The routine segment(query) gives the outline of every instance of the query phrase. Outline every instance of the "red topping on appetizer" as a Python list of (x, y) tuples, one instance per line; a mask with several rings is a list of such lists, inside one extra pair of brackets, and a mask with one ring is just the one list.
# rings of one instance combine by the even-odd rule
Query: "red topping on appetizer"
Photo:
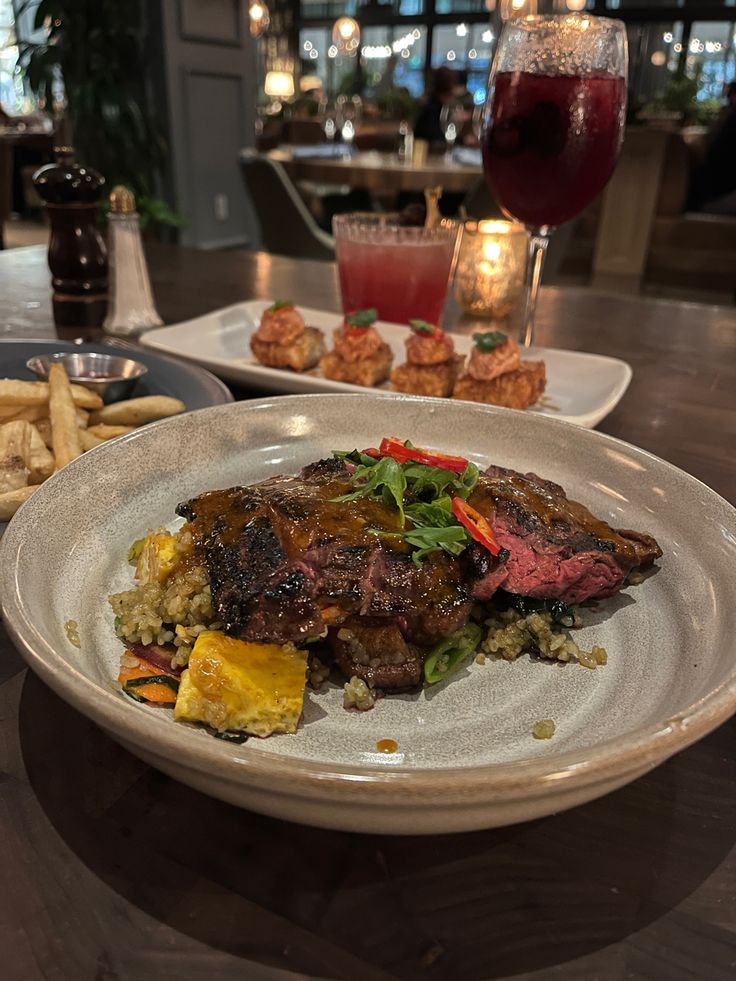
[(260, 325), (256, 335), (262, 342), (286, 345), (292, 344), (304, 332), (305, 326), (304, 320), (291, 302), (277, 301), (263, 313)]
[(521, 363), (520, 352), (518, 346), (514, 340), (497, 331), (473, 335), (474, 345), (468, 364), (467, 371), (470, 376), (479, 381), (491, 381), (501, 375), (518, 369)]
[(452, 359), (454, 352), (454, 345), (452, 339), (438, 326), (422, 320), (411, 320), (410, 325), (412, 332), (406, 342), (407, 354), (407, 360), (410, 364), (424, 366), (442, 364)]

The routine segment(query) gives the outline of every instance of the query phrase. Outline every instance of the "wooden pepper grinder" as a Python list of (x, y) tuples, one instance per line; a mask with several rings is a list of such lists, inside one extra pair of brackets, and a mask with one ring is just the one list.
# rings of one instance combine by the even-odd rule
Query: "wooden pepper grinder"
[(42, 168), (34, 174), (33, 182), (47, 209), (51, 226), (48, 261), (52, 276), (54, 320), (58, 327), (98, 327), (103, 324), (107, 309), (108, 266), (106, 245), (97, 225), (98, 206), (105, 180), (100, 174), (77, 163), (72, 148), (63, 147), (56, 150), (56, 162)]

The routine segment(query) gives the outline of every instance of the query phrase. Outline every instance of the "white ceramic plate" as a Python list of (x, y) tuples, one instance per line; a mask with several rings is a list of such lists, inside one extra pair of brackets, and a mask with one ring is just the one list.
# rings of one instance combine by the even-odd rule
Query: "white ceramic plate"
[[(263, 391), (284, 394), (322, 392), (367, 391), (361, 387), (324, 378), (318, 369), (302, 374), (261, 366), (251, 354), (248, 341), (257, 328), (262, 314), (272, 301), (267, 300), (241, 303), (186, 322), (149, 332), (140, 339), (144, 346), (196, 362), (223, 378), (253, 386)], [(604, 356), (550, 348), (531, 348), (528, 353), (528, 359), (544, 359), (547, 371), (547, 388), (542, 404), (529, 411), (592, 428), (614, 409), (628, 388), (632, 375), (631, 367), (624, 361)], [(405, 361), (406, 326), (379, 321), (376, 326), (393, 351), (395, 365)], [(340, 322), (340, 314), (298, 306), (308, 323), (323, 330), (330, 345), (332, 331)], [(470, 337), (454, 335), (457, 352), (467, 356), (473, 344)], [(393, 394), (387, 383), (378, 390)]]
[[(361, 394), (281, 398), (214, 407), (155, 424), (84, 455), (44, 484), (13, 520), (0, 547), (0, 587), (6, 624), (31, 667), (67, 700), (152, 764), (203, 791), (249, 808), (301, 822), (351, 830), (405, 833), (455, 831), (512, 823), (570, 807), (623, 785), (712, 729), (732, 712), (736, 703), (736, 670), (733, 656), (736, 616), (731, 587), (736, 556), (736, 511), (708, 488), (670, 465), (613, 438), (534, 415), (465, 404)], [(308, 696), (300, 732), (233, 746), (173, 720), (163, 711), (132, 703), (115, 684), (120, 651), (106, 597), (132, 582), (125, 556), (130, 542), (152, 527), (173, 521), (175, 504), (202, 491), (291, 472), (337, 448), (374, 444), (386, 431), (412, 438), (417, 444), (451, 449), (483, 464), (491, 461), (549, 477), (614, 525), (654, 533), (664, 551), (658, 574), (602, 605), (577, 640), (606, 646), (610, 663), (596, 670), (523, 660), (466, 664), (450, 681), (419, 693), (385, 697), (367, 714), (343, 711), (340, 686)], [(536, 741), (530, 734), (535, 721), (554, 718), (558, 730), (550, 741)], [(63, 626), (69, 618), (78, 621), (82, 650), (70, 645)], [(399, 742), (397, 754), (378, 754), (375, 742), (387, 736)]]

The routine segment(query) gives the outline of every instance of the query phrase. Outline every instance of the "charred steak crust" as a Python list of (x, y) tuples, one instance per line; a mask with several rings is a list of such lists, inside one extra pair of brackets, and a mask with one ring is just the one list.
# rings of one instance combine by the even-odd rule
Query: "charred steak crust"
[(406, 546), (373, 531), (398, 531), (397, 510), (367, 497), (339, 503), (333, 499), (350, 491), (350, 468), (339, 459), (324, 459), (311, 464), (294, 477), (276, 477), (255, 485), (210, 492), (179, 505), (176, 511), (190, 522), (194, 540), (208, 571), (215, 608), (229, 633), (247, 640), (282, 643), (324, 636), (330, 624), (329, 642), (343, 672), (385, 689), (410, 688), (420, 683), (424, 651), (466, 624), (474, 601), (489, 599), (499, 587), (522, 596), (559, 599), (572, 603), (612, 595), (621, 588), (632, 568), (649, 565), (662, 554), (654, 538), (636, 531), (616, 531), (567, 496), (562, 486), (534, 475), (492, 466), (480, 477), (469, 502), (489, 520), (502, 551), (497, 558), (475, 542), (457, 559), (443, 552), (428, 555), (419, 569)]
[[(249, 487), (239, 487), (208, 493), (180, 505), (177, 511), (191, 522), (194, 539), (205, 560), (217, 613), (228, 632), (247, 640), (282, 643), (324, 635), (327, 623), (340, 623), (350, 617), (377, 618), (382, 628), (365, 635), (379, 645), (398, 631), (405, 641), (428, 646), (465, 625), (473, 602), (461, 565), (445, 553), (431, 556), (417, 569), (406, 546), (392, 546), (370, 529), (398, 530), (396, 510), (366, 499), (336, 504), (333, 499), (349, 490), (349, 469), (339, 460), (329, 459), (309, 465), (297, 477), (277, 478)], [(396, 662), (380, 674), (382, 687), (406, 687), (417, 683), (417, 656), (410, 656), (411, 670), (398, 669)], [(366, 673), (359, 664), (353, 673), (368, 680), (380, 677), (375, 670)]]

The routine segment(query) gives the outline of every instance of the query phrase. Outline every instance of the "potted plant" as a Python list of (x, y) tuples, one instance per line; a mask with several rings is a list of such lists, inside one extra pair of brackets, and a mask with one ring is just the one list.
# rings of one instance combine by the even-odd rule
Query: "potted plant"
[(42, 41), (25, 40), (19, 44), (20, 61), (31, 89), (38, 98), (50, 105), (55, 90), (63, 84), (72, 143), (80, 161), (104, 174), (109, 187), (122, 183), (135, 193), (142, 225), (181, 225), (181, 220), (157, 193), (167, 162), (167, 147), (150, 110), (144, 42), (145, 4), (140, 0), (39, 0), (24, 0), (18, 14), (35, 8), (34, 25), (37, 31), (45, 28), (45, 37)]

